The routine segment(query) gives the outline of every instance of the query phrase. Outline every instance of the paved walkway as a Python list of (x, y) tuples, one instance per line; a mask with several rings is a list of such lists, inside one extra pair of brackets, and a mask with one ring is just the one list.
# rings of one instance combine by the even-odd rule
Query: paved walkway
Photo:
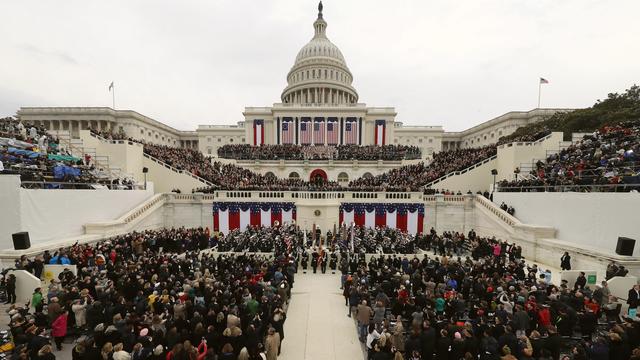
[(285, 336), (279, 360), (327, 360), (336, 359), (355, 360), (364, 358), (361, 345), (357, 337), (357, 332), (354, 321), (347, 316), (347, 311), (340, 288), (340, 274), (331, 274), (329, 270), (326, 274), (297, 273), (288, 312), (288, 317), (284, 327)]

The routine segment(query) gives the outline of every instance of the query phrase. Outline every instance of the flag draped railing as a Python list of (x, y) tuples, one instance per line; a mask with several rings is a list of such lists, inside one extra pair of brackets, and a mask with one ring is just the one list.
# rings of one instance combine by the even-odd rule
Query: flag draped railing
[(214, 231), (220, 232), (226, 235), (231, 231), (237, 229), (245, 229), (249, 226), (272, 226), (277, 223), (280, 224), (293, 223), (296, 219), (296, 207), (294, 203), (288, 202), (214, 202), (212, 210), (213, 214), (213, 225)]
[(401, 230), (413, 234), (419, 234), (423, 232), (425, 213), (425, 209), (424, 204), (416, 203), (393, 203), (389, 204), (379, 203), (341, 203), (339, 210), (339, 220), (340, 224), (363, 226), (371, 228), (380, 227), (387, 227)]

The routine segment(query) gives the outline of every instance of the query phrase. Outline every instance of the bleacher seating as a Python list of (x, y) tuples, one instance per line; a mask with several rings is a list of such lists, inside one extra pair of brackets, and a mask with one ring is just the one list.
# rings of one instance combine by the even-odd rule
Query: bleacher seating
[(376, 160), (395, 161), (420, 159), (421, 155), (420, 149), (414, 146), (394, 145), (377, 146), (373, 145), (362, 146), (354, 145), (345, 145), (329, 146), (315, 145), (311, 146), (291, 145), (269, 145), (253, 146), (246, 144), (226, 144), (218, 149), (218, 156), (221, 158), (241, 160), (301, 160), (305, 159), (314, 160), (354, 160), (371, 161)]
[(598, 191), (629, 191), (640, 185), (640, 170), (638, 154), (640, 150), (640, 120), (604, 127), (584, 136), (582, 140), (557, 153), (550, 156), (544, 161), (538, 161), (534, 170), (529, 174), (517, 181), (503, 181), (499, 183), (500, 191), (553, 191), (557, 188), (576, 186), (587, 191), (591, 189)]
[(95, 167), (90, 158), (81, 159), (73, 156), (62, 148), (58, 139), (48, 134), (44, 128), (39, 128), (10, 117), (0, 119), (0, 160), (2, 164), (2, 174), (16, 174), (21, 176), (22, 187), (31, 188), (58, 189), (89, 189), (96, 185), (111, 187), (114, 183), (118, 189), (132, 189), (134, 184), (132, 181), (123, 179), (114, 179), (107, 173), (101, 169)]

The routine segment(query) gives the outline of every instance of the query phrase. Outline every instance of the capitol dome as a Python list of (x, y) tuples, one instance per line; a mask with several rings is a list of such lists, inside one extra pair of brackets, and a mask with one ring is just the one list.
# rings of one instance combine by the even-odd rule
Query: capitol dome
[(298, 64), (304, 60), (313, 57), (325, 57), (338, 61), (346, 66), (345, 60), (339, 48), (334, 44), (325, 36), (313, 36), (315, 37), (299, 51), (294, 64)]
[(356, 104), (358, 100), (358, 95), (355, 89), (351, 86), (353, 78), (340, 49), (327, 38), (326, 33), (327, 22), (323, 19), (322, 4), (320, 1), (318, 17), (313, 25), (315, 32), (314, 36), (298, 53), (293, 66), (287, 76), (288, 85), (283, 91), (281, 97), (282, 102), (286, 104), (309, 105), (335, 105)]

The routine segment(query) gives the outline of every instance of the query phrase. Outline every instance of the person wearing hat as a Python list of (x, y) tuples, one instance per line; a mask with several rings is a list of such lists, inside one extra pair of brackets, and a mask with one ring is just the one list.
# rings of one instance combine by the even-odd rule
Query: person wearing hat
[(87, 322), (86, 320), (87, 306), (86, 301), (82, 299), (77, 299), (73, 301), (73, 306), (72, 304), (71, 309), (74, 313), (75, 323), (77, 328), (84, 328)]
[(62, 311), (62, 308), (57, 297), (52, 297), (47, 307), (47, 315), (49, 323), (50, 324), (59, 316)]

